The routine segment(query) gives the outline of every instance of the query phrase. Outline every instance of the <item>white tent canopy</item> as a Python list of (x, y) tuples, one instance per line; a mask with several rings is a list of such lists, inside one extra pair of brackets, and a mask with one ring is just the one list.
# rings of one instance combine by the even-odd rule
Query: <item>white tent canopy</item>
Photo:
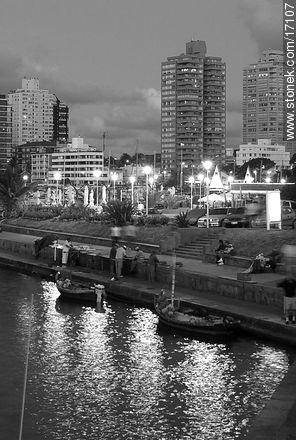
[[(209, 201), (210, 203), (225, 202), (225, 198), (224, 195), (221, 194), (221, 195), (213, 193), (211, 194), (209, 194)], [(197, 201), (199, 202), (207, 202), (207, 196), (204, 196)]]
[(251, 175), (249, 167), (247, 167), (246, 174), (245, 173), (244, 183), (252, 183), (254, 179)]
[(223, 184), (222, 183), (218, 169), (218, 165), (217, 167), (216, 165), (214, 173), (211, 180), (209, 187), (210, 190), (223, 190), (224, 188)]

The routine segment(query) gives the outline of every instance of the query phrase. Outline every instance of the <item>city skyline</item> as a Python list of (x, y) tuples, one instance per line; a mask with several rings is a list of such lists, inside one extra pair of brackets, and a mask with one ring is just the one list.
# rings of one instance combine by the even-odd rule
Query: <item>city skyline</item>
[(152, 153), (160, 150), (160, 65), (167, 57), (183, 53), (186, 42), (192, 40), (206, 40), (209, 55), (221, 57), (226, 63), (226, 95), (227, 113), (226, 122), (227, 146), (234, 146), (242, 142), (242, 89), (243, 67), (256, 62), (261, 51), (268, 48), (282, 49), (282, 4), (274, 0), (219, 0), (201, 1), (186, 0), (181, 3), (176, 0), (148, 1), (141, 0), (103, 1), (49, 0), (3, 0), (1, 6), (0, 29), (0, 93), (7, 93), (11, 90), (20, 87), (22, 77), (39, 77), (40, 87), (58, 95), (70, 107), (69, 138), (81, 135), (88, 144), (102, 146), (102, 133), (106, 133), (106, 149), (116, 156), (126, 152), (134, 154), (137, 144), (140, 151)]

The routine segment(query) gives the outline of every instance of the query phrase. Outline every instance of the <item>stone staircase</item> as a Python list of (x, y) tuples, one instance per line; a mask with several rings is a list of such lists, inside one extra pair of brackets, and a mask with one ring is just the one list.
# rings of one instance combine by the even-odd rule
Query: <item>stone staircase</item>
[[(218, 244), (219, 236), (218, 231), (209, 230), (207, 237), (199, 238), (186, 245), (179, 246), (175, 251), (177, 259), (179, 257), (192, 259), (199, 260), (203, 259), (204, 252), (204, 248), (211, 243), (217, 241), (217, 248)], [(173, 251), (170, 251), (165, 253), (171, 255), (172, 255)]]

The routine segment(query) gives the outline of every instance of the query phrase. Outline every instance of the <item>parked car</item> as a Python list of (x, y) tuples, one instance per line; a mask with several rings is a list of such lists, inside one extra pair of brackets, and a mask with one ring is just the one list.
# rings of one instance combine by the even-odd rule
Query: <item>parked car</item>
[(162, 211), (154, 207), (155, 208), (149, 208), (148, 211), (148, 215), (158, 215), (162, 214)]
[(291, 200), (281, 200), (281, 206), (284, 207), (288, 207), (295, 211), (296, 213), (296, 202)]
[(240, 208), (232, 208), (222, 222), (222, 226), (225, 227), (243, 227), (245, 228), (252, 227), (254, 217), (247, 214), (246, 208), (242, 207), (238, 207)]
[[(294, 229), (296, 228), (296, 215), (295, 211), (291, 208), (290, 207), (282, 206), (281, 211), (281, 223), (282, 227), (290, 227)], [(267, 227), (266, 212), (263, 212), (261, 215), (256, 217), (253, 221), (253, 226), (258, 227)], [(271, 224), (272, 228), (273, 224)]]
[[(224, 219), (231, 208), (211, 208), (213, 209), (209, 209), (209, 227), (217, 227), (221, 226)], [(198, 227), (207, 227), (207, 217), (208, 216), (204, 215), (198, 219), (197, 224)]]
[(203, 208), (193, 208), (195, 209), (190, 210), (187, 215), (189, 222), (190, 225), (192, 226), (196, 226), (200, 217), (205, 215), (206, 210)]
[(156, 209), (162, 210), (165, 209), (165, 205), (162, 203), (158, 203), (153, 207)]

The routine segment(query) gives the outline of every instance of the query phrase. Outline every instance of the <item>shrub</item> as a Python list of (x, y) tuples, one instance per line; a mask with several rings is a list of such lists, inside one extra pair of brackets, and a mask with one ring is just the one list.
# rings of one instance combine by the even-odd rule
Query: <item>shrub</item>
[(106, 219), (113, 223), (114, 225), (119, 226), (123, 226), (127, 223), (132, 221), (132, 217), (136, 212), (136, 207), (130, 201), (126, 201), (112, 200), (107, 203), (104, 208), (104, 212)]
[(136, 220), (136, 225), (139, 226), (143, 226), (145, 225), (146, 217), (144, 216), (138, 216)]
[(63, 210), (60, 216), (60, 220), (76, 220), (97, 221), (101, 220), (102, 217), (95, 209), (87, 207), (86, 208), (83, 204), (77, 203), (79, 204), (72, 205), (68, 207), (63, 208)]
[(182, 210), (175, 218), (175, 222), (177, 226), (177, 227), (181, 228), (185, 228), (189, 227), (189, 222), (188, 213), (183, 211)]
[(163, 225), (167, 225), (169, 221), (169, 218), (165, 216), (161, 215), (153, 215), (155, 216), (151, 216), (145, 217), (145, 224), (151, 226)]
[(53, 206), (31, 205), (26, 208), (23, 214), (23, 217), (26, 218), (42, 219), (46, 220), (47, 219), (51, 219), (57, 217), (61, 214), (62, 210), (62, 206)]

